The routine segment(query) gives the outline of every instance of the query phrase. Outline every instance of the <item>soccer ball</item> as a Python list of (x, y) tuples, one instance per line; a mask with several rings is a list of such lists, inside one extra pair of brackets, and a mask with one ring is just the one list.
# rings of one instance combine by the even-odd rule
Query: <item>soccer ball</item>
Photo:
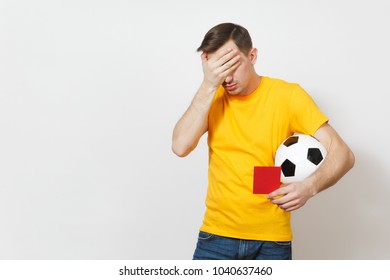
[(315, 138), (311, 136), (297, 133), (287, 138), (277, 149), (275, 157), (275, 166), (281, 166), (281, 183), (289, 183), (301, 181), (311, 175), (322, 163), (327, 154), (327, 152), (323, 145)]

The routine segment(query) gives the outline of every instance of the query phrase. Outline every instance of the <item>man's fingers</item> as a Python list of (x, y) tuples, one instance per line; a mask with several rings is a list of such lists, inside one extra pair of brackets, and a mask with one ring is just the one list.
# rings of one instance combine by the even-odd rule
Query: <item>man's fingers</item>
[(230, 51), (218, 59), (216, 62), (218, 65), (222, 66), (224, 65), (233, 59), (237, 57), (238, 53), (238, 51), (236, 50), (232, 50)]
[(304, 205), (304, 202), (303, 204), (297, 199), (298, 200), (294, 200), (290, 202), (280, 205), (279, 204), (280, 208), (281, 208), (287, 212), (290, 212), (298, 209)]
[(240, 57), (240, 55), (236, 55), (229, 60), (222, 65), (226, 67), (228, 68), (232, 67), (234, 65), (239, 61)]
[(238, 57), (236, 60), (231, 62), (232, 63), (227, 64), (227, 63), (221, 67), (222, 70), (221, 74), (222, 76), (226, 76), (230, 73), (234, 71), (234, 70), (238, 68), (238, 66), (241, 64)]
[(239, 61), (240, 57), (239, 53), (238, 55), (238, 50), (229, 48), (228, 49), (224, 49), (219, 51), (216, 55), (209, 59), (207, 55), (207, 53), (202, 53), (201, 57), (203, 62), (208, 62), (208, 67), (214, 71), (216, 73), (221, 74), (227, 71), (227, 70), (231, 71), (230, 68), (234, 66)]
[(240, 64), (240, 56), (238, 50), (230, 48), (218, 51), (215, 55), (210, 56), (207, 52), (203, 52), (201, 56), (203, 67), (204, 72), (206, 79), (214, 85), (221, 85), (224, 79), (231, 73), (237, 69)]
[(285, 203), (291, 200), (290, 196), (288, 195), (284, 195), (282, 196), (271, 200), (272, 203), (280, 205)]
[(288, 190), (287, 186), (283, 186), (285, 185), (282, 186), (276, 190), (268, 194), (267, 197), (269, 199), (274, 199), (272, 198), (279, 196), (284, 195), (289, 192), (288, 191)]
[(240, 55), (236, 55), (225, 63), (221, 65), (217, 68), (217, 72), (221, 74), (223, 76), (227, 75), (238, 67), (240, 63)]
[(222, 49), (217, 52), (210, 60), (210, 62), (216, 65), (220, 66), (224, 64), (228, 61), (235, 56), (238, 51), (236, 49), (228, 48), (226, 49)]

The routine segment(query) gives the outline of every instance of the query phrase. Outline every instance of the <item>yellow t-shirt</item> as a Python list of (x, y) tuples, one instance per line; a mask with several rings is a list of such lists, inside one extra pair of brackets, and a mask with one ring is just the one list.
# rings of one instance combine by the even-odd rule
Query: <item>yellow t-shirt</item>
[(259, 87), (248, 96), (232, 96), (226, 93), (222, 86), (218, 89), (209, 113), (208, 134), (209, 156), (209, 166), (208, 177), (209, 183), (206, 201), (207, 206), (201, 231), (222, 236), (253, 240), (288, 241), (292, 240), (292, 233), (290, 223), (290, 214), (270, 202), (265, 195), (253, 194), (253, 180), (254, 166), (273, 166), (275, 153), (279, 145), (289, 136), (296, 132), (312, 135), (324, 123), (328, 121), (327, 117), (320, 111), (312, 99), (298, 84), (288, 83), (281, 80), (262, 76)]

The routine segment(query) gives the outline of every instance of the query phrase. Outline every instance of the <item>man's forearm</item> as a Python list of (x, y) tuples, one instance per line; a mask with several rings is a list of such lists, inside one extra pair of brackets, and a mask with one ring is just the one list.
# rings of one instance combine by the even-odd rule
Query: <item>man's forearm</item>
[(175, 154), (181, 157), (188, 155), (196, 146), (200, 138), (207, 130), (208, 114), (217, 88), (210, 86), (203, 82), (198, 91), (194, 97), (189, 107), (174, 128), (172, 142), (172, 149)]
[[(328, 152), (324, 162), (317, 171), (310, 177), (308, 179), (313, 187), (313, 195), (314, 195), (322, 191), (335, 184), (342, 177), (353, 167), (355, 159), (353, 154), (350, 149), (333, 129), (329, 125), (325, 129), (333, 135), (330, 140), (326, 141), (328, 146), (327, 148)], [(322, 135), (315, 135), (316, 137), (321, 139)]]

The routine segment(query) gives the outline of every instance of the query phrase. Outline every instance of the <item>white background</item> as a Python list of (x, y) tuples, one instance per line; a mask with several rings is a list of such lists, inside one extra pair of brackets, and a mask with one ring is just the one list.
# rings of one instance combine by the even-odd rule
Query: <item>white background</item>
[(198, 230), (203, 218), (207, 178), (207, 148), (204, 136), (195, 151), (185, 159), (177, 158), (171, 151), (171, 133), (176, 122), (188, 106), (202, 78), (199, 54), (195, 50), (210, 27), (222, 22), (236, 22), (248, 29), (259, 52), (256, 68), (259, 74), (299, 83), (309, 92), (356, 155), (356, 166), (337, 185), (315, 197), (293, 215), (294, 259), (390, 259), (389, 189), (388, 177), (390, 173), (388, 83), (390, 58), (389, 25), (390, 2), (385, 0), (357, 1), (328, 0), (320, 1), (301, 0), (295, 1), (180, 1), (70, 0), (56, 1), (0, 0), (0, 259), (191, 259), (194, 249)]

